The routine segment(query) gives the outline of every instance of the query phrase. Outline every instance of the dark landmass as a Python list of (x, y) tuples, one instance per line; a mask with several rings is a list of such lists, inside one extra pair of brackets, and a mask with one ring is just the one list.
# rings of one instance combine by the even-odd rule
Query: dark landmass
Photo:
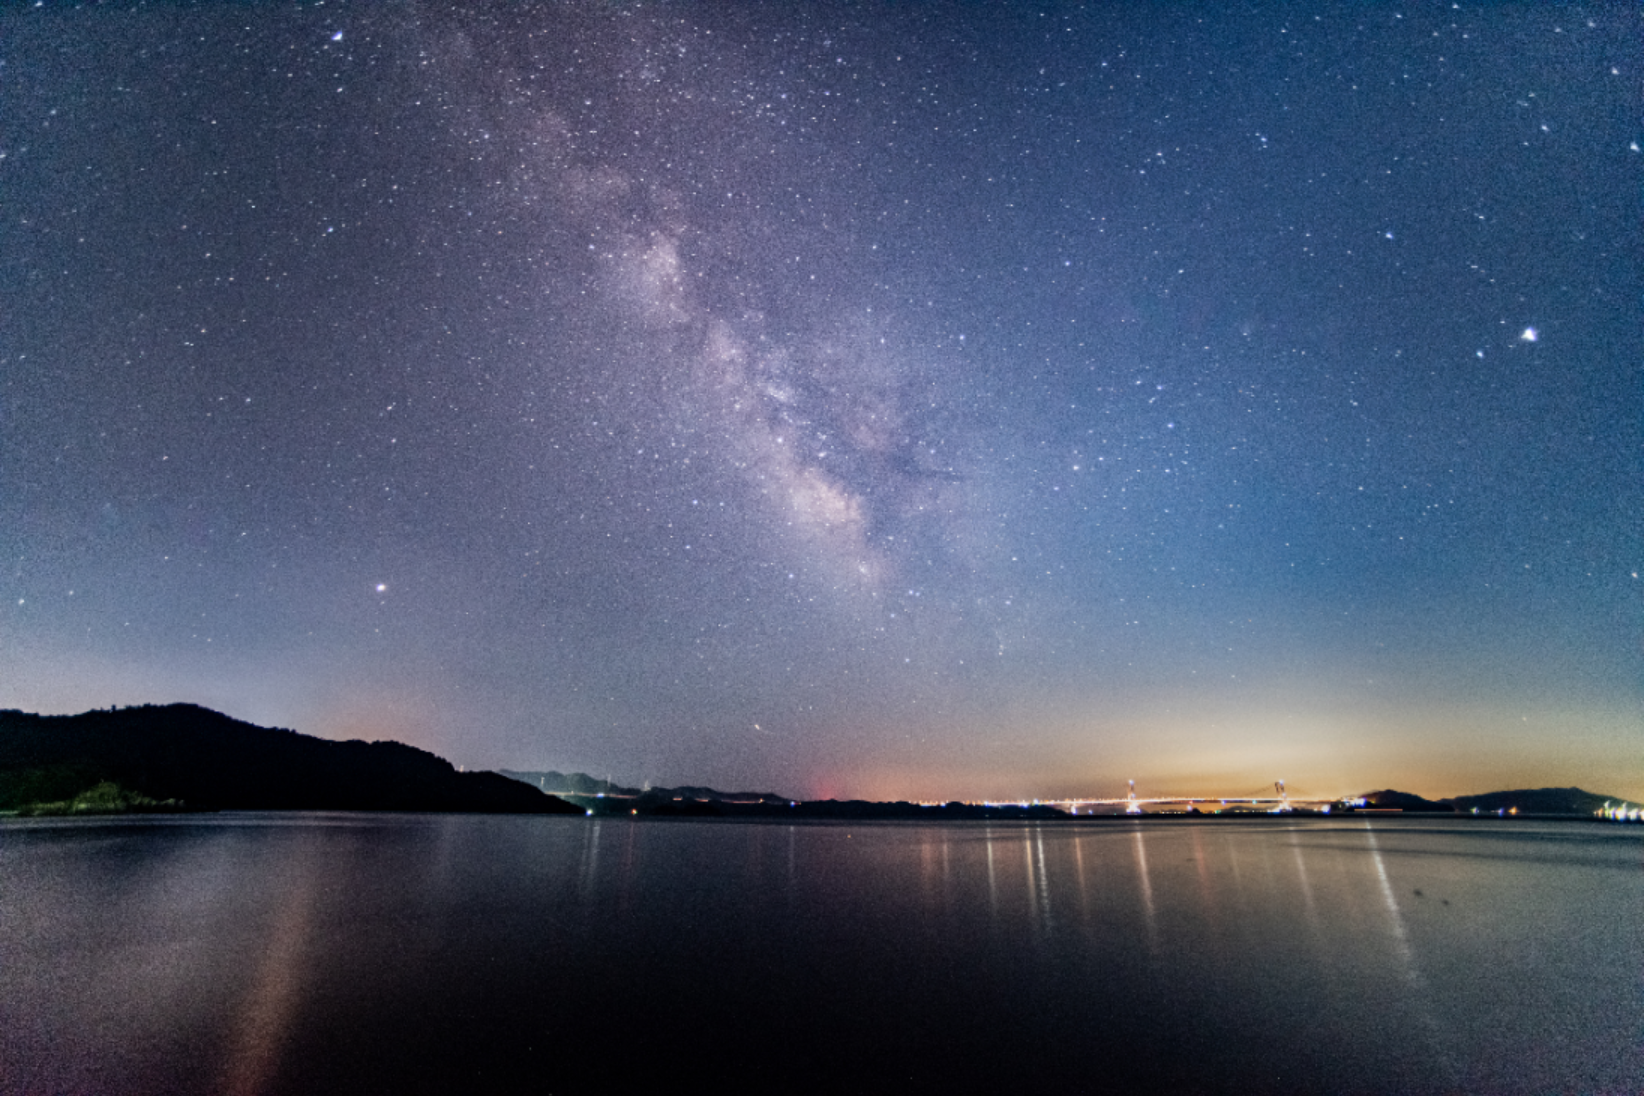
[(642, 800), (648, 805), (677, 801), (702, 801), (740, 805), (758, 804), (775, 805), (787, 808), (795, 801), (790, 797), (768, 792), (739, 791), (725, 792), (703, 786), (649, 787), (642, 789), (627, 787), (581, 773), (537, 772), (499, 770), (501, 775), (530, 784), (547, 794), (555, 795), (588, 808), (598, 808), (599, 804), (593, 801), (608, 798)]
[(497, 771), (502, 775), (531, 785), (546, 793), (563, 797), (569, 795), (583, 796), (618, 795), (634, 796), (641, 793), (640, 789), (622, 786), (582, 773), (563, 773), (556, 771), (517, 771), (502, 769)]
[(642, 797), (631, 801), (607, 798), (599, 801), (603, 806), (594, 808), (594, 813), (666, 816), (780, 818), (799, 820), (841, 819), (846, 820), (1045, 820), (1069, 818), (1067, 813), (1046, 805), (980, 805), (955, 802), (938, 805), (927, 805), (901, 801), (887, 802), (848, 800), (757, 802), (718, 799)]
[(1049, 806), (979, 805), (955, 802), (939, 805), (925, 805), (903, 801), (883, 802), (852, 800), (802, 801), (768, 792), (723, 792), (703, 786), (660, 787), (637, 790), (579, 773), (501, 771), (502, 774), (574, 803), (597, 816), (772, 818), (801, 819), (861, 819), (950, 820), (1057, 819), (1070, 817), (1065, 812)]
[(1638, 807), (1625, 799), (1588, 792), (1577, 787), (1510, 790), (1432, 800), (1392, 789), (1367, 793), (1362, 797), (1371, 810), (1396, 810), (1406, 813), (1479, 814), (1549, 817), (1594, 817), (1607, 805), (1614, 807)]
[[(857, 819), (959, 820), (964, 819), (1061, 819), (1073, 816), (1051, 806), (983, 805), (952, 802), (942, 805), (851, 800), (802, 801), (768, 792), (724, 792), (701, 786), (634, 788), (580, 773), (501, 770), (501, 774), (573, 803), (596, 816)], [(1330, 814), (1351, 813), (1362, 809), (1418, 814), (1513, 814), (1540, 817), (1594, 817), (1607, 800), (1615, 807), (1627, 802), (1574, 788), (1496, 792), (1437, 800), (1391, 789), (1365, 793), (1363, 809), (1346, 800), (1331, 805)], [(1143, 811), (1146, 817), (1163, 819), (1284, 817), (1261, 807), (1234, 808), (1211, 812), (1192, 809)], [(1107, 814), (1079, 814), (1079, 819), (1134, 818), (1117, 806)], [(1322, 809), (1297, 808), (1287, 816), (1326, 814)]]
[(1454, 813), (1455, 809), (1450, 802), (1429, 800), (1415, 794), (1388, 789), (1366, 793), (1362, 796), (1367, 806), (1373, 809), (1428, 813)]
[[(0, 810), (28, 814), (94, 814), (221, 809), (505, 812), (607, 816), (761, 818), (804, 820), (1052, 820), (1072, 817), (1049, 805), (928, 804), (850, 800), (802, 801), (768, 792), (723, 792), (700, 785), (635, 789), (579, 773), (538, 772), (464, 773), (431, 753), (396, 742), (329, 741), (286, 730), (257, 727), (195, 705), (177, 704), (49, 716), (0, 710)], [(1637, 804), (1575, 788), (1541, 788), (1433, 800), (1387, 788), (1362, 796), (1366, 809), (1421, 814), (1594, 818), (1605, 806), (1637, 808)], [(1152, 817), (1215, 817), (1192, 809)], [(1221, 817), (1260, 817), (1266, 813), (1231, 811)], [(1332, 812), (1355, 809), (1346, 801), (1333, 805)]]
[(1612, 806), (1638, 806), (1618, 797), (1601, 795), (1570, 787), (1501, 791), (1472, 796), (1459, 796), (1448, 800), (1460, 813), (1492, 813), (1503, 811), (1545, 816), (1550, 815), (1595, 815), (1608, 803)]
[(543, 792), (566, 798), (587, 798), (616, 797), (662, 799), (693, 799), (742, 803), (759, 802), (786, 806), (794, 800), (789, 797), (767, 792), (725, 792), (702, 786), (659, 787), (639, 789), (620, 785), (581, 773), (566, 774), (554, 771), (538, 772), (504, 770), (499, 770), (501, 775), (530, 784)]
[(581, 813), (579, 808), (495, 773), (463, 773), (433, 754), (396, 742), (330, 741), (285, 730), (258, 727), (194, 705), (180, 704), (88, 712), (70, 716), (43, 716), (12, 710), (0, 711), (0, 809), (32, 813), (106, 813), (134, 810), (301, 810), (442, 811), (502, 813)]

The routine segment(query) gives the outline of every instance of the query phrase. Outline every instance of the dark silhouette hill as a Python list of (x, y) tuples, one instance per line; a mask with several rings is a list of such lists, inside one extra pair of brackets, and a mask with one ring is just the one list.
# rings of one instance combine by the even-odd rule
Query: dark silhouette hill
[(744, 791), (726, 792), (704, 786), (659, 787), (642, 789), (623, 786), (582, 773), (567, 774), (554, 771), (516, 771), (503, 769), (498, 771), (504, 776), (527, 783), (548, 794), (575, 797), (580, 805), (589, 806), (581, 800), (605, 797), (625, 798), (655, 802), (681, 800), (698, 800), (739, 804), (760, 803), (788, 807), (792, 802), (791, 797), (765, 792)]
[(1390, 789), (1366, 793), (1363, 797), (1369, 806), (1382, 809), (1396, 809), (1409, 813), (1427, 812), (1473, 814), (1515, 813), (1520, 815), (1593, 817), (1608, 803), (1612, 806), (1635, 805), (1620, 797), (1603, 795), (1570, 787), (1509, 790), (1431, 800), (1413, 794)]
[(516, 771), (501, 768), (499, 774), (529, 784), (548, 794), (567, 794), (583, 796), (617, 795), (624, 796), (636, 796), (642, 793), (640, 789), (623, 786), (579, 772), (566, 774), (556, 771)]
[[(635, 788), (578, 772), (500, 770), (501, 774), (567, 800), (597, 816), (722, 817), (809, 819), (906, 819), (910, 820), (1049, 819), (1068, 817), (1060, 810), (1047, 806), (988, 806), (955, 802), (933, 805), (900, 802), (838, 801), (803, 801), (768, 792), (724, 792), (701, 786)], [(1375, 809), (1444, 815), (1505, 812), (1546, 817), (1594, 817), (1608, 799), (1612, 806), (1628, 805), (1622, 798), (1601, 796), (1575, 787), (1499, 792), (1434, 800), (1390, 788), (1364, 794), (1365, 805)], [(1208, 817), (1190, 810), (1184, 817)], [(1232, 811), (1227, 817), (1253, 817)], [(1336, 809), (1354, 810), (1343, 802)]]
[(178, 801), (188, 809), (334, 810), (583, 813), (579, 808), (492, 772), (464, 773), (432, 753), (396, 742), (330, 741), (287, 730), (259, 727), (195, 705), (175, 704), (52, 716), (0, 710), (0, 809), (16, 809), (43, 802), (68, 801), (106, 782), (154, 801)]
[(1369, 806), (1381, 809), (1393, 809), (1409, 812), (1429, 812), (1452, 813), (1455, 809), (1448, 801), (1433, 801), (1414, 794), (1390, 789), (1365, 793), (1363, 797)]
[(500, 770), (501, 774), (549, 792), (556, 792), (597, 816), (768, 818), (824, 820), (964, 820), (1057, 819), (1069, 816), (1050, 806), (981, 805), (952, 802), (940, 805), (852, 800), (801, 801), (771, 792), (723, 792), (709, 787), (690, 785), (636, 789), (580, 773)]
[(1573, 787), (1530, 789), (1492, 792), (1479, 795), (1453, 797), (1450, 801), (1459, 812), (1470, 813), (1476, 808), (1479, 813), (1516, 810), (1520, 814), (1561, 815), (1593, 815), (1603, 808), (1607, 801), (1613, 806), (1629, 802), (1619, 797), (1601, 795)]

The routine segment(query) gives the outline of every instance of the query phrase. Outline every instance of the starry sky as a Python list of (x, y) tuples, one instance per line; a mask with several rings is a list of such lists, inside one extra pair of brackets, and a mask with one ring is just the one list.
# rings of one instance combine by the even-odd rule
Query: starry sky
[(1434, 796), (1567, 783), (1644, 800), (1644, 489), (1639, 449), (1643, 41), (1634, 4), (1217, 5), (629, 4), (557, 4), (49, 4), (0, 12), (0, 706), (54, 712), (179, 699), (325, 737), (399, 738), (471, 767), (584, 770), (621, 781), (766, 788), (800, 796), (979, 797), (1250, 792), (1283, 777), (1295, 792), (1329, 796), (1391, 786)]

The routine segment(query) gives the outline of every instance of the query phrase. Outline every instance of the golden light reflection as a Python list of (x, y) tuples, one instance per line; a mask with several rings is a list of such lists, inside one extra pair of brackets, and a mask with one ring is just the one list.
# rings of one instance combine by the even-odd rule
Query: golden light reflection
[(224, 1092), (229, 1096), (251, 1096), (272, 1090), (285, 1044), (301, 997), (307, 945), (312, 929), (314, 898), (318, 876), (325, 870), (310, 837), (289, 861), (291, 876), (278, 908), (235, 1028), (233, 1046), (224, 1075)]

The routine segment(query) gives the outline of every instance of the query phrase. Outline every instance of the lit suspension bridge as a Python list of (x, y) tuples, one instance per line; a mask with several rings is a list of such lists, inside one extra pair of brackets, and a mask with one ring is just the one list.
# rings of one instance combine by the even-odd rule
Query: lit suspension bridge
[(1206, 809), (1219, 810), (1225, 808), (1266, 811), (1272, 813), (1286, 813), (1296, 809), (1325, 810), (1340, 800), (1334, 797), (1318, 798), (1290, 795), (1282, 779), (1274, 783), (1272, 792), (1262, 791), (1254, 794), (1241, 796), (1137, 796), (1134, 780), (1130, 782), (1128, 795), (1116, 798), (1083, 798), (1034, 801), (1040, 804), (1064, 810), (1071, 814), (1092, 813), (1113, 813), (1116, 808), (1122, 808), (1124, 813), (1141, 814), (1152, 808)]

